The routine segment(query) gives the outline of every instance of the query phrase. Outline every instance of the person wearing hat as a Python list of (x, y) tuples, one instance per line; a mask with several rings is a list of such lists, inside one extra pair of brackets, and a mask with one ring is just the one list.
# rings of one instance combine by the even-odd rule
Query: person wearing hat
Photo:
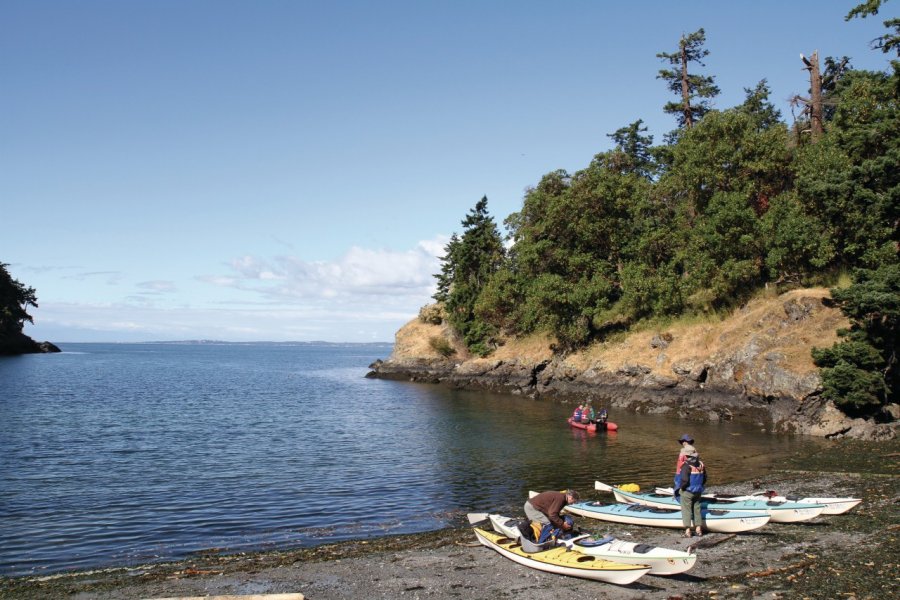
[(698, 454), (696, 448), (693, 446), (694, 440), (692, 436), (688, 434), (684, 434), (677, 440), (682, 445), (676, 464), (676, 474), (679, 473), (687, 456), (693, 454)]
[(566, 531), (572, 529), (572, 524), (561, 518), (560, 513), (565, 506), (573, 504), (579, 500), (579, 494), (574, 490), (570, 489), (564, 492), (548, 491), (540, 493), (526, 501), (524, 505), (524, 512), (529, 520), (538, 522), (544, 525), (551, 524), (556, 528)]
[[(697, 452), (693, 450), (686, 453), (682, 466), (676, 473), (674, 480), (674, 496), (680, 502), (681, 508), (682, 522), (685, 529), (684, 537), (690, 537), (694, 534), (698, 536), (702, 536), (702, 514), (701, 497), (705, 488), (706, 478), (706, 469)], [(692, 522), (695, 529), (692, 533)]]

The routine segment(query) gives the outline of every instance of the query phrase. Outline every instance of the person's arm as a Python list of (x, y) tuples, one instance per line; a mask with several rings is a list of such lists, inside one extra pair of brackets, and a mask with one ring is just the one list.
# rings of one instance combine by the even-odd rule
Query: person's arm
[(560, 513), (566, 504), (566, 499), (565, 495), (560, 495), (562, 497), (554, 498), (547, 512), (547, 517), (556, 528), (566, 529), (566, 522), (560, 517)]
[(691, 467), (690, 462), (686, 461), (682, 464), (680, 476), (681, 475), (679, 491), (686, 490), (690, 483)]

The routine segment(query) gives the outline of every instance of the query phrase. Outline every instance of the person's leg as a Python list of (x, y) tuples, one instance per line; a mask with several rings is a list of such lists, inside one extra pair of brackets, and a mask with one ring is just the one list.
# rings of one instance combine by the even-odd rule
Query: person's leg
[(686, 538), (691, 536), (692, 499), (693, 495), (684, 489), (680, 494), (681, 514), (683, 527), (686, 528), (685, 534)]
[(701, 494), (697, 494), (694, 498), (693, 505), (693, 521), (695, 528), (695, 534), (698, 536), (702, 535), (702, 505), (700, 501)]
[(533, 507), (527, 500), (524, 506), (524, 511), (528, 519), (532, 521), (537, 521), (543, 525), (551, 523), (550, 522), (549, 518), (541, 512)]

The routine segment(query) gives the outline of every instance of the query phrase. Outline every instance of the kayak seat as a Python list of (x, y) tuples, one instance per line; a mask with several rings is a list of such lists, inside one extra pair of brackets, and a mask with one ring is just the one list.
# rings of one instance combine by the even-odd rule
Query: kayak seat
[(610, 543), (616, 539), (615, 537), (611, 536), (607, 536), (598, 540), (584, 540), (576, 541), (574, 544), (583, 547), (596, 547), (604, 545)]
[(633, 552), (641, 554), (645, 554), (654, 549), (654, 546), (647, 544), (638, 544), (633, 547)]
[(784, 502), (774, 501), (766, 501), (766, 505), (769, 506), (775, 507), (779, 507), (784, 505)]
[(669, 514), (678, 509), (673, 509), (663, 508), (637, 504), (628, 505), (627, 511), (636, 512), (647, 512), (659, 514)]
[(529, 540), (520, 537), (521, 547), (522, 551), (529, 554), (545, 551), (555, 546), (555, 540), (549, 540), (542, 544), (538, 544)]
[(793, 494), (785, 496), (787, 500), (792, 501), (798, 501), (802, 499), (802, 497), (798, 495)]
[(713, 515), (720, 516), (728, 514), (728, 510), (715, 509), (711, 509), (707, 511), (707, 513)]

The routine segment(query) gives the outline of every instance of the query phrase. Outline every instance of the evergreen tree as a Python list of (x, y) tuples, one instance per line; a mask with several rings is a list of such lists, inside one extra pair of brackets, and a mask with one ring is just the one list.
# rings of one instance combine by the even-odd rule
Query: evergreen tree
[[(900, 57), (900, 18), (893, 18), (884, 21), (883, 23), (886, 28), (893, 29), (893, 33), (888, 33), (873, 40), (873, 48), (879, 49), (884, 53), (888, 53), (894, 50)], [(871, 15), (877, 15), (882, 4), (888, 0), (867, 0), (867, 1), (854, 7), (845, 18), (845, 22), (857, 17), (864, 18)]]
[(0, 262), (0, 336), (7, 336), (21, 333), (25, 322), (33, 323), (33, 318), (27, 312), (28, 307), (38, 307), (35, 289), (25, 286), (17, 280), (13, 279), (7, 269), (8, 264)]
[(655, 170), (652, 149), (653, 135), (641, 135), (649, 129), (643, 125), (643, 120), (639, 119), (627, 126), (619, 129), (611, 134), (606, 135), (615, 142), (615, 149), (622, 153), (624, 159), (618, 164), (618, 169), (622, 172), (633, 172), (645, 177), (650, 178)]
[(689, 64), (694, 63), (705, 66), (702, 60), (710, 53), (704, 46), (706, 41), (704, 29), (702, 28), (695, 32), (681, 37), (678, 50), (673, 53), (658, 53), (657, 57), (671, 64), (672, 69), (661, 69), (657, 77), (667, 82), (669, 90), (679, 96), (680, 100), (667, 103), (664, 107), (664, 111), (677, 116), (680, 127), (689, 129), (710, 110), (709, 99), (718, 95), (720, 91), (714, 82), (714, 76), (704, 76), (689, 72)]
[(487, 212), (487, 198), (483, 197), (462, 221), (463, 233), (458, 237), (454, 234), (446, 248), (447, 252), (443, 258), (442, 272), (438, 277), (438, 291), (435, 296), (436, 300), (444, 302), (449, 322), (462, 336), (468, 348), (477, 354), (486, 355), (491, 351), (491, 340), (496, 328), (476, 316), (474, 309), (480, 293), (495, 272), (502, 266), (505, 254), (502, 238), (493, 219)]
[(851, 321), (851, 329), (838, 332), (844, 340), (827, 349), (813, 349), (812, 355), (817, 366), (821, 367), (824, 393), (840, 407), (853, 414), (870, 414), (883, 404), (900, 401), (900, 373), (897, 354), (900, 341), (900, 263), (894, 262), (872, 270), (859, 270), (854, 274), (855, 283), (844, 289), (831, 290), (832, 296)]

